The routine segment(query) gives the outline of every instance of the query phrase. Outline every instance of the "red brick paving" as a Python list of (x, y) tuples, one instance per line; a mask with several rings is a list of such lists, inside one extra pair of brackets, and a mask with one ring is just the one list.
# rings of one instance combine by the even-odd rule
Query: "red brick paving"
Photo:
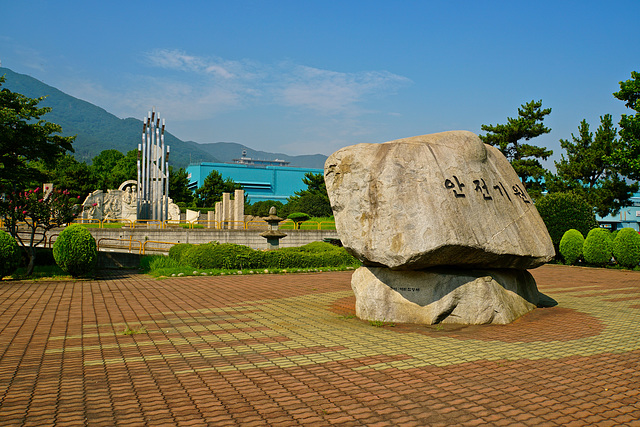
[[(413, 325), (377, 328), (351, 317), (350, 272), (311, 274), (208, 277), (157, 280), (141, 275), (115, 275), (94, 281), (45, 282), (7, 281), (0, 282), (0, 425), (9, 425), (311, 425), (640, 425), (640, 345), (635, 337), (640, 336), (640, 273), (548, 265), (532, 271), (542, 292), (559, 301), (556, 307), (539, 309), (509, 325), (438, 328)], [(334, 328), (316, 338), (304, 313), (323, 319)], [(446, 363), (425, 363), (419, 347), (442, 354)], [(496, 351), (496, 357), (478, 357), (474, 349), (486, 344)], [(367, 342), (358, 346), (348, 339), (350, 331)], [(546, 351), (560, 351), (557, 355), (536, 354), (536, 342)], [(420, 361), (419, 367), (393, 365)], [(625, 335), (611, 336), (611, 327)], [(596, 306), (586, 311), (581, 301)], [(515, 356), (508, 352), (513, 348), (523, 350)], [(394, 346), (406, 342), (406, 352)], [(124, 335), (126, 327), (137, 334)], [(301, 308), (299, 323), (294, 310)]]

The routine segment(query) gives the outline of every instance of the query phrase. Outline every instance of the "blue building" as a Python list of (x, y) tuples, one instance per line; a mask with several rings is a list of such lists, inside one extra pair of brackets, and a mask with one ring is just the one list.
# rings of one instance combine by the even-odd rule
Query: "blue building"
[(640, 193), (636, 193), (630, 200), (632, 206), (625, 207), (621, 209), (618, 215), (603, 217), (597, 216), (596, 218), (601, 227), (613, 231), (628, 227), (640, 232)]
[(324, 173), (323, 169), (290, 167), (286, 161), (276, 160), (260, 160), (247, 158), (244, 152), (242, 158), (234, 159), (234, 163), (203, 163), (188, 166), (186, 170), (189, 175), (190, 188), (198, 188), (202, 186), (206, 177), (214, 170), (218, 171), (224, 179), (230, 178), (235, 182), (242, 185), (245, 191), (246, 200), (252, 203), (265, 200), (274, 200), (286, 203), (288, 197), (293, 196), (295, 192), (307, 188), (302, 180), (307, 173), (320, 174)]

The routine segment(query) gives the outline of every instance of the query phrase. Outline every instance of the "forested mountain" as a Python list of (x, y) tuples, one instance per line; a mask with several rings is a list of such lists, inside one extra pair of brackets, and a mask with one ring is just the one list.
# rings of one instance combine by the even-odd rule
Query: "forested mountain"
[[(4, 75), (6, 80), (2, 87), (32, 98), (47, 96), (39, 105), (51, 107), (52, 111), (43, 117), (47, 121), (61, 125), (65, 136), (78, 135), (73, 145), (76, 159), (90, 163), (91, 159), (104, 150), (115, 149), (125, 154), (136, 147), (141, 140), (142, 121), (134, 118), (121, 119), (94, 104), (78, 99), (27, 75), (16, 73), (9, 69), (0, 67), (0, 76)], [(166, 131), (164, 140), (171, 148), (170, 163), (176, 167), (185, 167), (191, 162), (229, 162), (234, 158), (239, 158), (245, 148), (249, 157), (265, 159), (280, 159), (290, 161), (292, 166), (323, 168), (326, 156), (320, 155), (288, 156), (284, 154), (256, 151), (237, 143), (223, 142), (201, 144), (191, 141), (182, 141)]]

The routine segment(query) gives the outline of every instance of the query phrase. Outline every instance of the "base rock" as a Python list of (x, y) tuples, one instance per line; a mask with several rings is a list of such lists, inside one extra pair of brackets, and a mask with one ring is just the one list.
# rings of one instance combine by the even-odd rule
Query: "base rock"
[(352, 288), (356, 297), (356, 314), (360, 319), (404, 323), (427, 324), (449, 323), (462, 324), (507, 324), (537, 307), (539, 295), (535, 281), (528, 271), (515, 269), (469, 270), (438, 268), (416, 271), (396, 271), (381, 267), (359, 267), (352, 276)]

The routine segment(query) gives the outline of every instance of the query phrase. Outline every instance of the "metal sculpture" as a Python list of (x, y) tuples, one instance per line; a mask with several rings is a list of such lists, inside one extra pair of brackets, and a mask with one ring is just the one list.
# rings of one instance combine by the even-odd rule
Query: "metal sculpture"
[(154, 108), (143, 121), (142, 143), (138, 145), (137, 176), (137, 219), (163, 221), (168, 219), (169, 189), (169, 165), (168, 161), (170, 148), (164, 141), (165, 123), (164, 119), (160, 123), (160, 118)]

